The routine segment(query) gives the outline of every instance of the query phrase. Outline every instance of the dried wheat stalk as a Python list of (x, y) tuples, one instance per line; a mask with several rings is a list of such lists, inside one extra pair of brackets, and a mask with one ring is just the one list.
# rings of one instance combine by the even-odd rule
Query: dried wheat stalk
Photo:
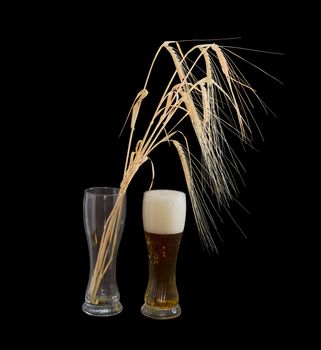
[[(182, 166), (200, 236), (205, 246), (210, 249), (216, 249), (214, 241), (210, 232), (210, 223), (215, 226), (214, 220), (207, 203), (211, 203), (206, 192), (207, 187), (215, 197), (219, 206), (226, 207), (237, 191), (231, 168), (238, 173), (241, 165), (226, 139), (224, 130), (229, 130), (246, 143), (250, 142), (250, 132), (249, 119), (252, 115), (249, 94), (258, 97), (253, 89), (228, 56), (231, 51), (214, 43), (194, 46), (184, 55), (179, 42), (164, 42), (158, 50), (152, 63), (144, 86), (135, 99), (128, 116), (131, 120), (130, 127), (131, 129), (123, 176), (120, 186), (120, 195), (106, 223), (100, 246), (99, 252), (90, 287), (89, 295), (92, 303), (96, 302), (95, 298), (99, 285), (111, 262), (116, 240), (116, 234), (124, 196), (131, 181), (140, 168), (150, 157), (151, 152), (164, 142), (171, 142), (177, 150)], [(148, 93), (147, 86), (156, 59), (164, 49), (169, 53), (175, 66), (175, 70), (157, 106), (143, 137), (132, 146), (136, 124), (142, 102)], [(186, 119), (190, 119), (203, 156), (200, 163), (189, 151), (188, 139), (179, 130), (179, 125)], [(195, 59), (189, 59), (192, 53), (197, 55)], [(112, 251), (108, 258), (108, 250), (111, 246)], [(154, 177), (154, 168), (152, 163), (153, 179)], [(225, 112), (223, 105), (227, 107)]]

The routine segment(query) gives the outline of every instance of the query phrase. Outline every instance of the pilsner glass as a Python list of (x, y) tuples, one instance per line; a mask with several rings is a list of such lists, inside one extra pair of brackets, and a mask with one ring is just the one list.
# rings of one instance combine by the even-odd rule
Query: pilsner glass
[[(106, 221), (115, 205), (118, 198), (120, 196), (118, 188), (108, 187), (93, 187), (85, 190), (83, 206), (84, 225), (88, 243), (90, 262), (90, 273), (84, 302), (82, 308), (85, 313), (94, 316), (112, 316), (121, 312), (123, 307), (120, 302), (120, 295), (118, 289), (116, 277), (116, 268), (117, 254), (125, 223), (126, 211), (126, 197), (124, 197), (122, 206), (119, 226), (117, 232), (112, 261), (107, 271), (100, 281), (94, 301), (90, 296), (90, 288), (98, 255)], [(107, 261), (111, 256), (113, 248), (110, 244), (107, 250)], [(126, 194), (121, 195), (126, 196)]]
[(152, 190), (144, 193), (143, 206), (143, 222), (148, 252), (149, 262), (149, 279), (147, 288), (145, 294), (145, 302), (141, 309), (142, 314), (148, 317), (156, 319), (168, 319), (176, 317), (181, 314), (181, 309), (178, 303), (179, 299), (176, 283), (176, 263), (180, 243), (184, 229), (186, 214), (186, 196), (183, 192), (168, 190)]

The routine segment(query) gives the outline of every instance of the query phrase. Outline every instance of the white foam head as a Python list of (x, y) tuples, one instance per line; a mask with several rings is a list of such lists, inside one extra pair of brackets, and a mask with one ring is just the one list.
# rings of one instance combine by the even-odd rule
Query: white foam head
[(152, 190), (144, 193), (143, 208), (143, 223), (145, 232), (160, 234), (171, 234), (180, 233), (184, 231), (186, 215), (186, 195), (182, 192), (170, 190)]

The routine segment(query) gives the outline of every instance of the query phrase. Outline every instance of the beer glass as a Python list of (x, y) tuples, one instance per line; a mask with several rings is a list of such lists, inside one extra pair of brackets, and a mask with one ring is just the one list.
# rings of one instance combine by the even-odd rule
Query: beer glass
[(145, 302), (141, 309), (142, 314), (153, 319), (168, 319), (176, 317), (181, 314), (181, 309), (178, 303), (179, 299), (176, 283), (176, 264), (179, 247), (184, 228), (186, 215), (186, 196), (183, 192), (168, 190), (152, 190), (144, 193), (143, 206), (143, 224), (144, 228), (149, 260), (149, 279), (147, 289), (145, 293)]
[[(94, 274), (94, 270), (97, 260), (106, 221), (110, 214), (120, 194), (118, 188), (106, 187), (93, 187), (85, 190), (84, 196), (83, 207), (84, 224), (88, 245), (90, 261), (90, 273), (84, 302), (82, 308), (85, 313), (92, 316), (112, 316), (121, 312), (123, 308), (120, 302), (120, 295), (118, 289), (116, 277), (116, 268), (117, 254), (125, 223), (126, 211), (126, 197), (124, 197), (123, 208), (122, 206), (120, 221), (116, 238), (113, 257), (110, 265), (105, 274), (100, 281), (94, 302), (90, 296), (90, 289)], [(110, 245), (107, 251), (107, 261), (111, 256), (113, 247)]]

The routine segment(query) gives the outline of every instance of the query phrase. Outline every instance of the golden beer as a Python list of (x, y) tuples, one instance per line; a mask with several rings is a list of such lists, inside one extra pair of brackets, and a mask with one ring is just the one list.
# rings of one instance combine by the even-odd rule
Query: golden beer
[(149, 260), (149, 279), (147, 288), (145, 294), (145, 303), (142, 308), (142, 312), (145, 316), (157, 319), (166, 319), (179, 316), (181, 312), (180, 306), (178, 305), (179, 299), (176, 283), (176, 263), (179, 248), (185, 223), (186, 211), (186, 198), (183, 192), (164, 190), (145, 191), (143, 203), (143, 221)]
[(182, 235), (182, 233), (174, 234), (157, 234), (145, 232), (145, 237), (147, 245), (149, 260), (149, 280), (145, 296), (145, 302), (149, 305), (158, 308), (170, 308), (177, 305), (179, 301), (179, 297), (176, 284), (176, 264), (178, 251)]

